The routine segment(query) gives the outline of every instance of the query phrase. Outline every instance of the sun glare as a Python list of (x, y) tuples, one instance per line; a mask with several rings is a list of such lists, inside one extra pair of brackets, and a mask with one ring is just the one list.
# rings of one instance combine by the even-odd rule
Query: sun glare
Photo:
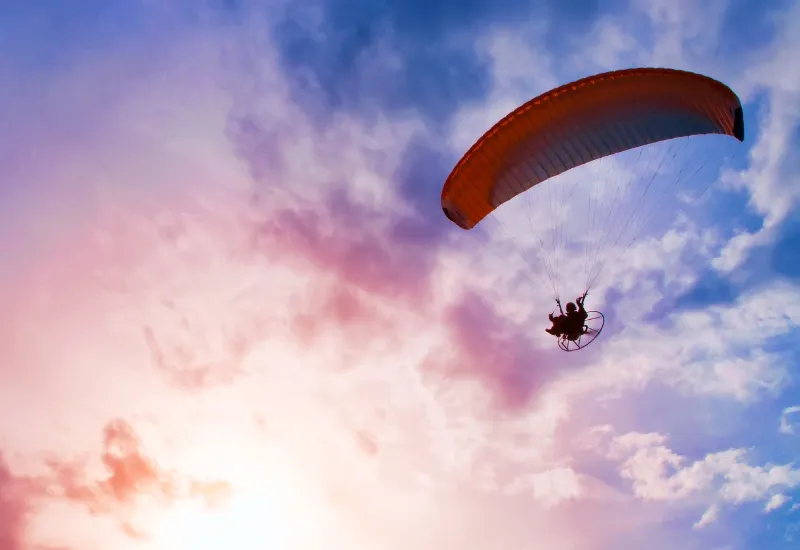
[[(318, 548), (323, 539), (320, 530), (323, 521), (321, 502), (315, 501), (300, 477), (281, 475), (268, 480), (251, 478), (250, 482), (233, 485), (228, 497), (218, 504), (209, 506), (201, 498), (177, 503), (162, 515), (152, 540), (155, 549), (166, 550), (294, 550)], [(286, 470), (280, 474), (290, 474)]]
[(293, 539), (294, 531), (299, 527), (298, 522), (287, 516), (287, 510), (279, 495), (271, 495), (261, 491), (235, 494), (226, 502), (215, 509), (209, 509), (201, 502), (192, 502), (179, 504), (164, 516), (161, 536), (157, 537), (158, 548), (174, 550), (223, 550), (234, 549), (241, 550), (288, 549), (297, 547)]

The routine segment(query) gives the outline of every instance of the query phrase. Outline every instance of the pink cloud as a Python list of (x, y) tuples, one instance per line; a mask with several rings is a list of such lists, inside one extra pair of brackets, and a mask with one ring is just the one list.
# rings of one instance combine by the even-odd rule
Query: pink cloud
[(293, 331), (304, 345), (312, 345), (320, 337), (334, 331), (347, 341), (346, 347), (356, 349), (369, 344), (371, 340), (378, 339), (388, 340), (399, 335), (399, 328), (389, 315), (380, 312), (374, 301), (370, 301), (362, 290), (338, 279), (330, 283), (318, 283), (310, 286), (302, 301), (298, 303), (294, 318), (290, 320)]
[[(392, 228), (402, 220), (396, 213), (375, 211), (355, 203), (343, 191), (335, 191), (319, 204), (304, 204), (272, 214), (256, 227), (255, 251), (262, 253), (277, 253), (280, 257), (293, 256), (308, 261), (323, 273), (339, 277), (345, 283), (390, 300), (401, 300), (420, 306), (430, 294), (430, 275), (436, 260), (436, 246), (428, 247), (406, 242), (392, 234)], [(388, 231), (383, 224), (389, 219)]]
[(516, 325), (500, 315), (487, 299), (474, 292), (467, 292), (444, 312), (443, 322), (448, 329), (450, 340), (447, 344), (450, 349), (441, 355), (433, 355), (429, 358), (427, 368), (453, 380), (461, 378), (476, 379), (496, 395), (498, 405), (503, 408), (520, 409), (529, 404), (554, 373), (547, 366), (550, 359), (547, 353), (536, 349), (528, 338), (527, 329)]
[[(122, 531), (130, 537), (137, 539), (147, 538), (147, 528), (136, 528), (131, 518), (140, 506), (169, 508), (177, 502), (192, 499), (201, 500), (206, 507), (213, 509), (230, 497), (230, 485), (223, 481), (194, 479), (169, 470), (160, 468), (154, 458), (146, 454), (138, 435), (128, 423), (120, 419), (114, 419), (106, 425), (103, 434), (103, 451), (100, 458), (107, 475), (97, 478), (92, 475), (89, 457), (74, 460), (52, 457), (48, 462), (51, 473), (40, 477), (38, 481), (45, 489), (46, 498), (65, 501), (84, 506), (92, 515), (107, 515), (117, 519)], [(143, 498), (153, 499), (144, 504), (138, 502)]]
[(29, 507), (25, 499), (22, 483), (14, 477), (6, 464), (2, 453), (0, 453), (0, 550), (20, 550), (24, 549), (23, 540)]

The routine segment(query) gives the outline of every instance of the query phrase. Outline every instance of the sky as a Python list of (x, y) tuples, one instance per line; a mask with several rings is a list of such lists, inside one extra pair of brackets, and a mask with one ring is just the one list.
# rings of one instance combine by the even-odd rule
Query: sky
[[(794, 548), (800, 539), (800, 397), (798, 389), (800, 285), (800, 3), (781, 0), (640, 0), (625, 1), (327, 0), (289, 1), (5, 0), (0, 8), (0, 298), (5, 307), (0, 334), (0, 550), (217, 549), (396, 550), (414, 548), (595, 550), (625, 548), (729, 550)], [(586, 304), (605, 313), (604, 331), (588, 348), (566, 355), (544, 331), (554, 298), (489, 223), (466, 234), (443, 216), (439, 200), (444, 179), (470, 144), (515, 106), (560, 84), (598, 72), (636, 66), (672, 67), (704, 73), (731, 85), (743, 102), (747, 132), (738, 154), (710, 174), (702, 202), (668, 219), (615, 261)]]

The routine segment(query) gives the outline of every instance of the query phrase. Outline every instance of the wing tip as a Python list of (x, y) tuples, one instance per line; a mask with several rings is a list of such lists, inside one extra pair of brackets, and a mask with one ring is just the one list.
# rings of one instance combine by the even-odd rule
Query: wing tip
[(743, 110), (741, 106), (740, 106), (735, 109), (734, 113), (734, 117), (733, 136), (741, 142), (743, 142), (745, 137), (745, 130), (744, 125)]
[(462, 212), (453, 204), (448, 199), (443, 199), (442, 204), (442, 209), (446, 217), (452, 222), (464, 230), (470, 230), (473, 226)]

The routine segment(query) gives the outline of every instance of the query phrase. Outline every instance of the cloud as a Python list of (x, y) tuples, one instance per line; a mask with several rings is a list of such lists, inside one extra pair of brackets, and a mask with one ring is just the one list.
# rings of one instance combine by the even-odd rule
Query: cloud
[(788, 501), (784, 495), (776, 492), (782, 489), (792, 489), (800, 485), (800, 470), (795, 469), (791, 464), (755, 466), (748, 463), (746, 449), (731, 449), (707, 454), (701, 459), (691, 462), (665, 445), (667, 438), (660, 434), (644, 434), (632, 432), (618, 436), (611, 442), (610, 456), (621, 460), (620, 475), (631, 482), (635, 496), (647, 501), (670, 501), (707, 502), (710, 506), (697, 523), (698, 528), (718, 520), (722, 505), (734, 505), (754, 501), (766, 501), (765, 509), (770, 512)]
[(774, 241), (775, 227), (787, 217), (797, 205), (798, 193), (795, 149), (792, 145), (800, 119), (797, 114), (800, 103), (800, 80), (787, 54), (797, 49), (797, 36), (792, 30), (800, 19), (800, 10), (795, 5), (788, 12), (772, 22), (776, 29), (774, 41), (768, 46), (752, 55), (758, 60), (753, 68), (745, 73), (744, 85), (754, 92), (769, 92), (766, 119), (760, 127), (757, 142), (752, 146), (750, 163), (747, 169), (731, 177), (728, 185), (749, 190), (751, 207), (764, 216), (763, 228), (755, 233), (745, 233), (735, 237), (714, 262), (715, 267), (725, 272), (729, 272), (742, 263), (748, 249)]
[(776, 510), (780, 508), (790, 500), (787, 496), (779, 493), (772, 496), (764, 507), (764, 511), (768, 513)]
[(81, 467), (76, 465), (53, 463), (61, 495), (66, 498), (83, 502), (91, 506), (97, 505), (102, 508), (104, 499), (123, 504), (130, 501), (133, 496), (142, 492), (160, 495), (169, 498), (171, 494), (170, 484), (157, 470), (154, 465), (139, 452), (139, 441), (127, 423), (117, 420), (108, 424), (105, 430), (102, 460), (102, 464), (109, 474), (107, 478), (94, 485), (81, 482)]
[(779, 432), (783, 434), (790, 435), (794, 435), (794, 426), (790, 423), (789, 418), (792, 414), (800, 413), (800, 406), (792, 406), (784, 409), (781, 415), (780, 419)]
[(443, 319), (451, 334), (451, 341), (446, 344), (452, 353), (438, 353), (429, 359), (427, 369), (441, 369), (447, 380), (456, 380), (462, 377), (472, 378), (485, 382), (488, 388), (500, 398), (500, 404), (514, 408), (525, 406), (530, 398), (540, 389), (550, 373), (544, 360), (537, 361), (537, 353), (532, 345), (526, 341), (524, 332), (511, 324), (495, 311), (485, 298), (477, 294), (468, 293), (447, 311)]
[(140, 439), (128, 423), (117, 418), (106, 425), (103, 435), (103, 450), (100, 462), (107, 475), (97, 480), (92, 479), (92, 473), (96, 468), (93, 460), (69, 460), (52, 458), (48, 461), (52, 473), (41, 477), (39, 481), (46, 487), (46, 500), (59, 500), (84, 506), (94, 516), (110, 516), (117, 519), (123, 532), (133, 539), (147, 539), (149, 535), (147, 523), (140, 525), (136, 514), (143, 508), (151, 511), (168, 509), (183, 501), (199, 499), (206, 507), (217, 508), (230, 497), (231, 487), (228, 482), (216, 480), (209, 481), (194, 479), (160, 468), (152, 458), (145, 456)]
[(516, 494), (531, 491), (536, 499), (547, 507), (556, 505), (564, 501), (581, 498), (582, 488), (578, 475), (571, 468), (559, 468), (550, 470), (516, 479), (505, 491), (509, 494)]
[(700, 529), (705, 527), (715, 522), (719, 519), (719, 506), (713, 505), (708, 507), (701, 517), (697, 521), (694, 525), (695, 528)]
[[(565, 374), (552, 390), (586, 400), (587, 396), (619, 399), (656, 384), (669, 387), (689, 396), (709, 396), (749, 403), (768, 398), (780, 392), (790, 381), (788, 371), (791, 354), (767, 346), (770, 340), (788, 334), (793, 330), (796, 293), (792, 287), (779, 284), (742, 295), (734, 304), (708, 307), (704, 310), (672, 313), (663, 323), (651, 324), (642, 321), (623, 328), (603, 343), (602, 353), (578, 372)], [(623, 310), (634, 311), (633, 303), (642, 308), (646, 295), (629, 298), (617, 307)], [(642, 342), (647, 342), (646, 349), (642, 347)]]
[(24, 535), (29, 507), (25, 497), (24, 484), (14, 477), (5, 462), (4, 457), (0, 454), (0, 547), (4, 550), (23, 550)]
[[(532, 95), (596, 67), (662, 60), (698, 67), (719, 62), (721, 72), (739, 72), (713, 52), (724, 17), (721, 4), (653, 3), (590, 20), (597, 7), (586, 9), (567, 33), (569, 2), (536, 11), (537, 25), (528, 26), (529, 6), (505, 4), (495, 19), (475, 5), (440, 3), (425, 21), (413, 21), (412, 5), (332, 3), (277, 7), (271, 16), (245, 3), (163, 32), (157, 24), (147, 48), (123, 37), (98, 54), (77, 51), (57, 72), (25, 73), (13, 86), (57, 92), (18, 95), (20, 140), (9, 139), (15, 190), (3, 204), (14, 216), (3, 246), (16, 252), (2, 274), (7, 317), (1, 337), (0, 419), (26, 418), (26, 426), (0, 423), (0, 433), (17, 454), (13, 467), (48, 482), (52, 495), (37, 513), (30, 539), (65, 523), (63, 545), (114, 547), (113, 530), (159, 538), (162, 524), (204, 518), (203, 525), (254, 502), (276, 514), (274, 524), (346, 548), (515, 547), (533, 542), (556, 550), (618, 547), (707, 548), (704, 532), (671, 522), (686, 505), (700, 516), (698, 526), (726, 520), (725, 509), (746, 502), (769, 504), (798, 484), (796, 469), (771, 456), (770, 440), (755, 452), (739, 441), (719, 443), (719, 432), (746, 437), (721, 411), (749, 411), (787, 386), (792, 356), (774, 342), (794, 334), (799, 309), (795, 287), (775, 280), (702, 310), (672, 310), (670, 300), (697, 282), (696, 264), (733, 249), (735, 240), (708, 219), (681, 217), (662, 234), (638, 241), (591, 297), (608, 315), (603, 337), (580, 354), (561, 354), (542, 330), (551, 299), (497, 231), (463, 234), (443, 218), (437, 201), (441, 183), (463, 149), (499, 115)], [(657, 421), (639, 413), (653, 386), (707, 414), (691, 427), (701, 449), (683, 450), (669, 409)], [(778, 154), (767, 153), (748, 192), (760, 213), (783, 198)], [(597, 423), (610, 424), (576, 443), (579, 434)], [(777, 126), (781, 146), (787, 151), (788, 129)], [(762, 89), (776, 102), (778, 82)], [(588, 51), (582, 65), (572, 65), (578, 51)], [(94, 449), (99, 429), (104, 435), (99, 455)]]

